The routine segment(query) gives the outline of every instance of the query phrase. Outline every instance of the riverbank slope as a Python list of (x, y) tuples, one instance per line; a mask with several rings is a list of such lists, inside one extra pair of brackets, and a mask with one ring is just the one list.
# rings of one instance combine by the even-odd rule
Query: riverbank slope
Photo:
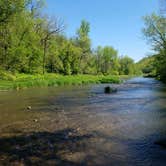
[(107, 75), (109, 76), (99, 75), (73, 75), (67, 76), (55, 74), (36, 75), (22, 74), (10, 75), (12, 74), (5, 74), (1, 76), (0, 77), (0, 90), (4, 90), (17, 89), (17, 90), (31, 87), (44, 87), (53, 86), (72, 85), (78, 85), (94, 83), (120, 83), (124, 77), (125, 78), (130, 77), (128, 76), (113, 76)]

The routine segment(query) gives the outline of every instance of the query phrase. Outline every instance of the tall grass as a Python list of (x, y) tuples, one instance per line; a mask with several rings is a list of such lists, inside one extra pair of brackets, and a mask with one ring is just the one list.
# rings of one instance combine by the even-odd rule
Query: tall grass
[(98, 76), (90, 75), (76, 75), (66, 76), (55, 74), (36, 75), (20, 74), (16, 74), (12, 77), (16, 79), (10, 80), (0, 79), (0, 89), (22, 89), (32, 87), (40, 87), (55, 86), (74, 85), (90, 84), (105, 83), (119, 83), (121, 82), (119, 77), (117, 76), (110, 76), (96, 75)]

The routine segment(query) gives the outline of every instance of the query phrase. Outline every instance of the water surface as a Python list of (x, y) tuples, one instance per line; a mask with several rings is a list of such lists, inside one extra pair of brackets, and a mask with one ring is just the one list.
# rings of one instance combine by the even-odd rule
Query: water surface
[[(68, 166), (72, 165), (107, 166), (166, 166), (166, 150), (155, 143), (158, 140), (165, 138), (166, 134), (166, 87), (156, 80), (149, 78), (134, 78), (120, 85), (109, 85), (118, 89), (117, 93), (111, 94), (104, 94), (104, 88), (106, 84), (99, 85), (77, 86), (58, 87), (46, 88), (34, 88), (18, 91), (14, 91), (0, 92), (0, 165), (64, 165)], [(32, 109), (28, 111), (26, 107), (31, 105)]]

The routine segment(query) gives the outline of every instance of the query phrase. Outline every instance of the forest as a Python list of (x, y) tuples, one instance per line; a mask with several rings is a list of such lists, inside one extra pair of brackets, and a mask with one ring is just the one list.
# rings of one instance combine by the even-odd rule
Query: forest
[(90, 24), (85, 20), (82, 21), (80, 27), (76, 31), (76, 33), (73, 38), (68, 38), (64, 36), (65, 24), (62, 20), (55, 18), (53, 19), (42, 15), (42, 11), (43, 5), (40, 1), (19, 0), (15, 1), (8, 1), (8, 2), (1, 0), (0, 27), (1, 38), (0, 39), (0, 48), (1, 52), (0, 57), (0, 63), (1, 69), (12, 72), (27, 73), (33, 74), (38, 73), (44, 74), (45, 72), (52, 73), (58, 73), (66, 75), (77, 74), (111, 74), (115, 75), (122, 74), (135, 74), (134, 65), (134, 61), (127, 56), (118, 56), (118, 51), (111, 46), (107, 46), (103, 47), (99, 46), (95, 49), (92, 49), (91, 44), (91, 40), (89, 36), (90, 28)]
[(19, 74), (27, 74), (34, 75), (38, 74), (43, 75), (47, 73), (54, 73), (62, 75), (76, 75), (80, 74), (97, 75), (140, 75), (144, 72), (148, 75), (152, 75), (164, 81), (166, 74), (166, 33), (165, 35), (166, 22), (164, 17), (153, 14), (149, 16), (144, 17), (145, 26), (143, 30), (144, 35), (151, 44), (156, 55), (153, 55), (152, 61), (147, 58), (137, 63), (130, 57), (126, 55), (119, 55), (118, 50), (111, 46), (99, 46), (96, 48), (92, 48), (92, 42), (89, 35), (91, 29), (89, 21), (82, 20), (73, 37), (69, 38), (65, 36), (66, 27), (64, 21), (58, 17), (54, 18), (45, 15), (43, 12), (45, 1), (27, 0), (0, 0), (0, 78), (6, 80), (14, 79)]
[(145, 60), (144, 58), (144, 61), (146, 65), (150, 69), (149, 73), (150, 72), (160, 80), (164, 82), (166, 82), (166, 18), (164, 14), (162, 15), (157, 15), (153, 13), (149, 16), (145, 16), (144, 19), (145, 26), (143, 29), (143, 33), (146, 38), (148, 42), (151, 46), (153, 51), (154, 51), (154, 55), (153, 55)]

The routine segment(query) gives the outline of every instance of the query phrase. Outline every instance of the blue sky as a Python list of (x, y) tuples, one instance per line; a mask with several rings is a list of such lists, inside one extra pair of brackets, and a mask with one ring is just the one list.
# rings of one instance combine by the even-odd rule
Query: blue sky
[(104, 46), (106, 45), (110, 45), (117, 49), (120, 55), (127, 55), (131, 57), (136, 61), (140, 60), (143, 57), (151, 53), (150, 47), (144, 39), (141, 30), (143, 26), (143, 22), (142, 17), (153, 12), (159, 13), (159, 4), (158, 0), (46, 0), (46, 8), (45, 12), (49, 15), (59, 17), (63, 19), (66, 25), (65, 33), (69, 37), (74, 36), (76, 31), (80, 25), (81, 20), (83, 19), (87, 20), (90, 24), (91, 28), (90, 36), (92, 41), (92, 47), (94, 48), (100, 45)]

